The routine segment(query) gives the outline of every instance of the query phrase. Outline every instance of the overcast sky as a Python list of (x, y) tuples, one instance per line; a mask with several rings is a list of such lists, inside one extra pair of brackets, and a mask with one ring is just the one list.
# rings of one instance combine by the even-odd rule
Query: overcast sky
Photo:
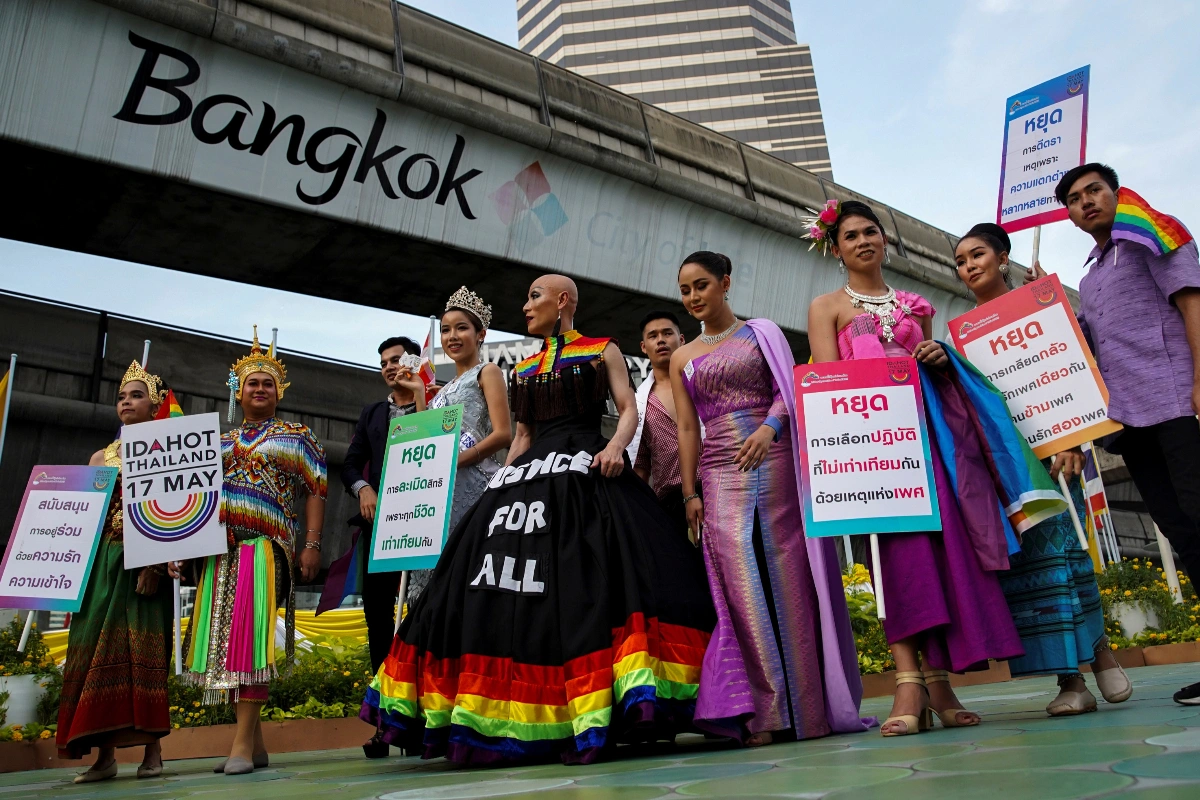
[[(1112, 164), (1126, 184), (1161, 211), (1175, 215), (1195, 230), (1200, 224), (1200, 201), (1190, 181), (1200, 176), (1200, 53), (1194, 34), (1200, 27), (1197, 3), (1159, 1), (1127, 3), (1074, 0), (987, 0), (972, 2), (861, 2), (848, 5), (792, 0), (798, 37), (811, 44), (836, 181), (954, 233), (961, 233), (977, 221), (994, 220), (1003, 129), (1003, 108), (1006, 97), (1086, 64), (1092, 65), (1088, 157)], [(155, 307), (157, 317), (184, 326), (235, 336), (248, 336), (252, 323), (280, 326), (282, 346), (362, 363), (374, 363), (377, 341), (396, 332), (424, 339), (425, 319), (258, 287), (239, 287), (240, 302), (229, 304), (226, 282), (137, 265), (126, 265), (120, 283), (113, 280), (118, 262), (0, 240), (0, 287), (131, 315)], [(498, 40), (516, 46), (516, 0), (414, 0), (411, 4)], [(1044, 229), (1041, 263), (1075, 286), (1092, 241), (1065, 222)], [(1032, 234), (1014, 235), (1014, 258), (1027, 262)], [(288, 319), (304, 320), (304, 325), (289, 329)]]

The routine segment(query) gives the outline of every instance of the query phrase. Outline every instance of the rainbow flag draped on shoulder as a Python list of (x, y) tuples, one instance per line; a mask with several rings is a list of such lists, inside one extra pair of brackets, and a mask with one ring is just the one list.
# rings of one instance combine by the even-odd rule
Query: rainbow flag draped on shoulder
[(1117, 206), (1111, 236), (1114, 240), (1125, 240), (1141, 244), (1161, 256), (1169, 253), (1194, 239), (1189, 232), (1175, 217), (1154, 210), (1139, 194), (1123, 186), (1117, 192)]

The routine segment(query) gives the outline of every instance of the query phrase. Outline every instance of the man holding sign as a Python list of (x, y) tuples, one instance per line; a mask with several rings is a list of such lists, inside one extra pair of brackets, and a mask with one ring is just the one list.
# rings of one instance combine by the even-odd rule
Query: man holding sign
[[(145, 745), (145, 757), (137, 772), (139, 778), (157, 777), (163, 769), (159, 739), (170, 732), (167, 689), (171, 644), (172, 596), (161, 564), (126, 570), (121, 481), (118, 477), (104, 522), (103, 534), (82, 603), (70, 626), (56, 739), (60, 757), (79, 759), (96, 747), (99, 752), (93, 767), (75, 779), (79, 783), (108, 779), (117, 775), (115, 748)], [(165, 394), (158, 377), (148, 373), (135, 360), (121, 379), (117, 396), (117, 415), (125, 426), (152, 421)], [(92, 456), (89, 465), (122, 468), (121, 438)]]
[[(1154, 209), (1136, 193), (1120, 186), (1116, 172), (1105, 164), (1089, 163), (1068, 171), (1056, 187), (1056, 196), (1067, 208), (1071, 221), (1095, 240), (1080, 287), (1081, 307), (1079, 319), (1111, 394), (1110, 417), (1126, 426), (1124, 431), (1104, 443), (1109, 451), (1122, 455), (1152, 518), (1177, 552), (1191, 580), (1200, 580), (1200, 426), (1195, 419), (1200, 407), (1200, 266), (1196, 242), (1181, 222)], [(1177, 702), (1200, 705), (1200, 682), (1176, 693)]]
[[(276, 418), (276, 409), (288, 386), (285, 366), (275, 357), (274, 348), (262, 353), (256, 333), (251, 352), (232, 366), (229, 381), (232, 397), (240, 402), (244, 416), (243, 424), (222, 436), (223, 482), (222, 519), (226, 526), (228, 551), (202, 560), (187, 653), (183, 663), (188, 677), (205, 688), (205, 703), (236, 702), (238, 726), (229, 759), (217, 769), (227, 774), (242, 774), (267, 765), (267, 757), (258, 712), (267, 699), (269, 679), (276, 675), (275, 632), (277, 607), (286, 605), (284, 670), (290, 669), (294, 653), (295, 610), (294, 561), (298, 559), (301, 579), (307, 582), (317, 576), (326, 492), (325, 452), (308, 427)], [(294, 507), (301, 492), (304, 496), (304, 539)]]

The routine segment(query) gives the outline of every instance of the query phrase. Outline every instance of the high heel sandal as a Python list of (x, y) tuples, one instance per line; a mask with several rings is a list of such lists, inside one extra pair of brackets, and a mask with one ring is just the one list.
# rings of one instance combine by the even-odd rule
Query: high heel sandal
[[(939, 711), (935, 710), (930, 708), (937, 716), (944, 728), (970, 727), (979, 725), (981, 721), (980, 714), (961, 708), (952, 708)], [(924, 670), (923, 675), (927, 684), (950, 681), (948, 670)], [(958, 714), (972, 714), (977, 718), (970, 722), (958, 722)]]
[[(926, 704), (919, 715), (898, 715), (887, 718), (881, 726), (881, 734), (885, 737), (912, 735), (928, 730), (932, 727), (931, 709), (928, 705), (928, 694), (926, 689)], [(922, 671), (902, 671), (896, 673), (895, 680), (897, 687), (909, 683), (918, 684), (924, 688), (926, 684)], [(905, 724), (905, 730), (891, 732), (884, 730), (891, 722), (901, 722)]]

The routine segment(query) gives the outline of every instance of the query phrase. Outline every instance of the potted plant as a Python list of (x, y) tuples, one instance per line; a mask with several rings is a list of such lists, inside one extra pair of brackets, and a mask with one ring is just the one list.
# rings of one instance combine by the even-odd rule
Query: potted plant
[(6, 724), (22, 726), (39, 721), (38, 707), (45, 693), (44, 683), (58, 672), (49, 656), (48, 649), (35, 625), (31, 630), (24, 653), (16, 651), (25, 625), (22, 617), (15, 617), (7, 627), (0, 628), (0, 693), (7, 693), (6, 714)]

